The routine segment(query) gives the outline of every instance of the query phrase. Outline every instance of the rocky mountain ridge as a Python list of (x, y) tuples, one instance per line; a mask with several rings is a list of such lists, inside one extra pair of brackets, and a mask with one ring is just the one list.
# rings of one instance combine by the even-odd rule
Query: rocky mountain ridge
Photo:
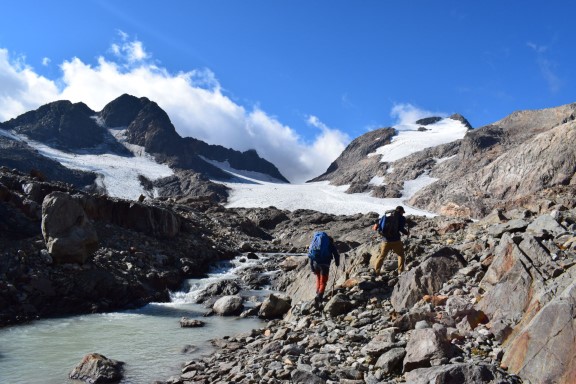
[[(214, 185), (209, 179), (228, 180), (233, 176), (206, 161), (228, 162), (235, 169), (263, 173), (280, 181), (288, 182), (273, 164), (259, 157), (255, 150), (241, 152), (215, 145), (210, 145), (193, 138), (183, 138), (178, 135), (167, 114), (153, 101), (124, 94), (106, 105), (100, 113), (93, 111), (83, 103), (74, 104), (68, 101), (56, 101), (0, 124), (0, 129), (23, 135), (31, 139), (68, 152), (84, 151), (88, 149), (97, 154), (111, 153), (126, 156), (134, 156), (108, 130), (108, 128), (124, 129), (126, 143), (142, 147), (159, 163), (168, 165), (175, 171), (175, 175), (167, 180), (148, 181), (154, 182), (160, 196), (211, 196), (217, 200), (225, 200), (227, 195), (226, 188)], [(54, 161), (39, 154), (24, 142), (15, 140), (9, 134), (0, 136), (0, 144), (4, 150), (0, 154), (0, 164), (28, 172), (34, 170), (52, 179), (70, 183), (77, 187), (97, 188), (93, 183), (95, 176), (90, 173), (68, 170), (53, 171)]]
[[(576, 103), (563, 106), (540, 110), (518, 111), (495, 123), (475, 129), (459, 114), (450, 117), (462, 121), (469, 129), (463, 139), (422, 150), (392, 162), (384, 162), (374, 153), (376, 148), (387, 145), (396, 134), (393, 128), (384, 128), (369, 132), (355, 139), (325, 173), (312, 181), (327, 180), (336, 185), (349, 185), (348, 193), (369, 193), (377, 197), (401, 197), (404, 183), (425, 175), (437, 180), (416, 193), (408, 202), (411, 206), (444, 215), (480, 219), (495, 208), (504, 208), (513, 201), (527, 200), (549, 188), (576, 184), (576, 148), (573, 144), (576, 127)], [(427, 125), (439, 122), (434, 118), (428, 118), (417, 122), (425, 132)], [(375, 175), (384, 179), (383, 185), (378, 186), (369, 183)]]

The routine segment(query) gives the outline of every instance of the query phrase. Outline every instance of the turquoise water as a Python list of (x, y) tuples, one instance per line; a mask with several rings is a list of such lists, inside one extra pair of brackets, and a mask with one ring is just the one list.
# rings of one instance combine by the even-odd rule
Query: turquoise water
[[(109, 358), (125, 362), (125, 379), (120, 383), (151, 383), (156, 380), (164, 380), (179, 373), (183, 363), (210, 351), (210, 339), (236, 334), (262, 327), (263, 323), (257, 319), (243, 319), (232, 317), (202, 317), (208, 310), (201, 305), (193, 304), (196, 293), (204, 286), (217, 280), (234, 277), (238, 268), (243, 268), (247, 264), (234, 261), (229, 267), (216, 270), (205, 279), (189, 280), (185, 291), (172, 293), (172, 303), (153, 303), (137, 310), (42, 320), (29, 324), (0, 329), (0, 384), (42, 383), (49, 384), (76, 383), (67, 376), (87, 353), (99, 353)], [(180, 328), (179, 321), (182, 316), (203, 320), (207, 324), (201, 328)], [(249, 293), (259, 296), (267, 295), (268, 291), (257, 291)]]

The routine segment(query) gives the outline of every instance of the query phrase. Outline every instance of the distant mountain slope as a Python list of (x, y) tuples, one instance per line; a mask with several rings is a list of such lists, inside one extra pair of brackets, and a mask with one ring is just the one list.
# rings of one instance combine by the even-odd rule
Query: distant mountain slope
[(505, 205), (509, 201), (533, 195), (547, 188), (564, 185), (576, 185), (576, 120), (576, 103), (542, 110), (518, 111), (495, 123), (469, 132), (463, 139), (455, 156), (451, 159), (434, 167), (429, 174), (438, 180), (415, 195), (409, 202), (419, 207), (450, 215), (481, 217), (496, 207)]
[[(81, 155), (92, 154), (123, 156), (126, 160), (131, 157), (149, 155), (158, 163), (170, 166), (173, 170), (174, 175), (165, 180), (153, 180), (136, 172), (133, 177), (139, 177), (144, 194), (164, 196), (202, 196), (206, 193), (219, 201), (226, 200), (226, 187), (210, 186), (211, 180), (230, 180), (234, 176), (204, 159), (228, 164), (231, 168), (260, 173), (284, 182), (288, 182), (275, 166), (261, 157), (253, 150), (242, 152), (214, 145), (210, 145), (194, 138), (182, 138), (176, 131), (167, 114), (153, 101), (124, 94), (106, 105), (101, 112), (95, 112), (82, 103), (73, 104), (69, 101), (56, 101), (0, 124), (0, 130), (14, 134), (1, 135), (4, 148), (11, 148), (0, 153), (0, 164), (28, 172), (34, 163), (34, 169), (43, 172), (47, 177), (66, 180), (78, 187), (94, 187), (95, 175), (82, 176), (80, 171), (72, 171), (68, 174), (61, 170), (62, 166), (47, 155), (46, 151), (42, 154), (25, 145), (26, 141), (33, 140), (64, 152)], [(111, 182), (109, 177), (99, 176), (100, 188), (106, 188), (106, 181)], [(120, 157), (117, 166), (122, 166), (124, 162)], [(93, 172), (100, 174), (96, 165)], [(15, 138), (21, 143), (15, 144)], [(52, 169), (61, 169), (57, 173)]]
[[(397, 198), (404, 196), (413, 196), (406, 203), (416, 208), (445, 215), (478, 218), (484, 216), (495, 208), (508, 206), (513, 201), (530, 201), (534, 204), (545, 204), (541, 197), (545, 189), (576, 184), (576, 103), (549, 109), (516, 112), (497, 122), (474, 130), (461, 115), (454, 115), (447, 119), (433, 117), (421, 120), (407, 130), (384, 128), (370, 132), (355, 139), (329, 168), (327, 172), (312, 181), (327, 180), (336, 185), (349, 185), (348, 193), (364, 192), (376, 197)], [(452, 131), (441, 140), (437, 140), (446, 129)], [(456, 129), (456, 121), (464, 130)]]
[[(368, 132), (352, 141), (342, 153), (330, 166), (326, 172), (311, 181), (328, 181), (332, 184), (339, 185), (350, 185), (347, 192), (352, 193), (370, 192), (372, 196), (378, 197), (393, 198), (401, 197), (404, 186), (404, 181), (412, 180), (427, 172), (429, 167), (438, 159), (453, 155), (451, 151), (452, 143), (463, 136), (470, 126), (466, 119), (459, 115), (454, 115), (449, 118), (432, 117), (420, 120), (415, 123), (395, 128), (391, 127), (378, 129)], [(428, 153), (428, 160), (412, 162), (406, 159), (414, 159), (419, 154)], [(435, 150), (430, 150), (436, 145), (441, 145)]]
[(17, 169), (26, 174), (35, 174), (41, 178), (44, 177), (51, 180), (58, 180), (68, 184), (84, 186), (94, 184), (97, 176), (93, 173), (70, 169), (65, 167), (58, 162), (42, 156), (35, 150), (26, 143), (4, 135), (0, 134), (0, 165), (12, 169)]

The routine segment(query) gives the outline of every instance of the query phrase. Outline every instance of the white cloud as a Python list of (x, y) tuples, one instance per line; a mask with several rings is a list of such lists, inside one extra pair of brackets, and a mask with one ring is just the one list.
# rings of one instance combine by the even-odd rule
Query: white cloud
[(46, 57), (45, 56), (42, 60), (42, 64), (43, 66), (47, 66), (49, 65), (51, 61), (50, 58)]
[(402, 129), (402, 126), (415, 123), (417, 120), (428, 117), (436, 116), (440, 117), (444, 117), (448, 114), (441, 112), (433, 112), (418, 108), (410, 103), (403, 103), (399, 104), (395, 104), (392, 109), (390, 115), (391, 117), (396, 119), (396, 129)]
[(0, 82), (3, 86), (0, 90), (0, 121), (5, 121), (49, 102), (62, 99), (85, 103), (95, 111), (100, 111), (106, 104), (125, 93), (155, 101), (166, 111), (179, 134), (185, 137), (190, 136), (211, 143), (243, 151), (256, 148), (260, 156), (274, 163), (290, 181), (300, 182), (322, 174), (349, 142), (348, 136), (340, 131), (328, 128), (316, 118), (309, 119), (309, 124), (321, 130), (312, 143), (307, 143), (291, 128), (281, 123), (256, 106), (245, 107), (236, 103), (222, 93), (220, 85), (214, 73), (207, 69), (198, 69), (187, 72), (171, 73), (155, 64), (141, 42), (128, 40), (128, 35), (120, 31), (121, 42), (110, 47), (114, 60), (101, 56), (93, 66), (76, 57), (61, 63), (62, 78), (50, 80), (38, 75), (20, 59), (11, 62), (8, 57), (8, 51), (0, 49)]
[(0, 88), (0, 121), (5, 121), (30, 110), (35, 109), (49, 101), (53, 101), (58, 99), (58, 90), (54, 82), (36, 74), (33, 69), (26, 65), (24, 57), (19, 57), (11, 59), (7, 50), (0, 48), (0, 84), (3, 84)]
[(543, 55), (548, 51), (548, 47), (535, 44), (536, 43), (528, 42), (527, 46), (534, 50), (536, 53), (537, 57), (536, 61), (543, 77), (547, 85), (550, 92), (555, 93), (559, 91), (563, 84), (561, 80), (555, 71), (556, 67), (555, 63), (547, 58)]

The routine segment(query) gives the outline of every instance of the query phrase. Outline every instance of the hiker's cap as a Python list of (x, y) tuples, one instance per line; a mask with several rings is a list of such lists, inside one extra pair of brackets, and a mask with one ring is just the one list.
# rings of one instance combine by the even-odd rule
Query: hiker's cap
[(403, 207), (401, 206), (397, 206), (395, 210), (402, 213), (405, 213), (405, 211)]

